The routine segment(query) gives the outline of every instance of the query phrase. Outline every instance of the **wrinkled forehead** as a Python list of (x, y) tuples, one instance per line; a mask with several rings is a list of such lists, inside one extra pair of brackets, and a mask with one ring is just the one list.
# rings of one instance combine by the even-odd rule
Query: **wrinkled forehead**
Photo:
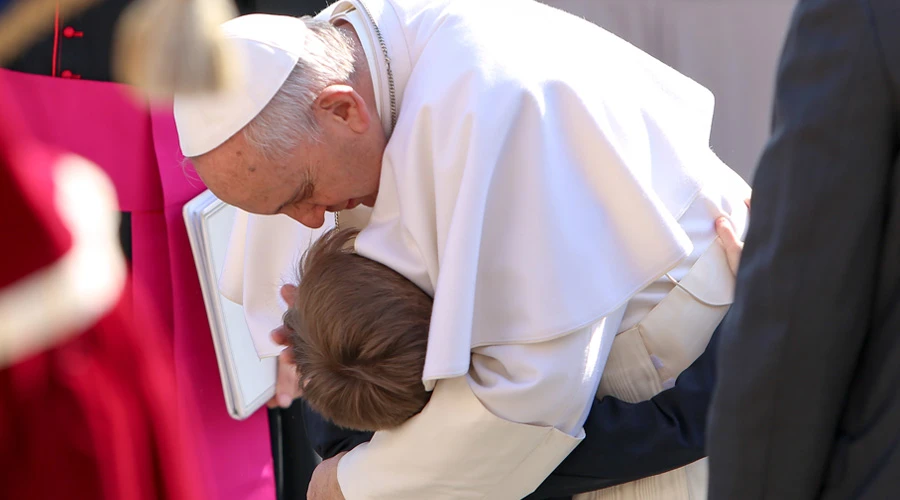
[(209, 152), (191, 160), (194, 169), (206, 187), (223, 201), (251, 213), (270, 213), (273, 205), (277, 205), (290, 180), (285, 178), (286, 171), (253, 150), (238, 134), (237, 139), (230, 140)]

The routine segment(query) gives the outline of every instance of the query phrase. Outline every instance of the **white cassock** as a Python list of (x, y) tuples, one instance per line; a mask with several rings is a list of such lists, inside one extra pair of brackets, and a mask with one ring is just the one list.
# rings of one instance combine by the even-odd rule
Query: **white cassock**
[[(424, 411), (396, 430), (381, 432), (340, 459), (338, 478), (346, 499), (521, 498), (535, 489), (584, 437), (582, 427), (595, 394), (611, 394), (630, 401), (647, 399), (664, 388), (701, 353), (731, 301), (734, 282), (714, 232), (714, 219), (731, 215), (740, 234), (744, 231), (749, 187), (710, 150), (709, 139), (714, 100), (706, 89), (597, 26), (536, 2), (521, 0), (340, 0), (318, 17), (351, 21), (361, 40), (373, 75), (378, 110), (389, 139), (384, 156), (378, 196), (373, 209), (352, 211), (365, 226), (355, 242), (357, 252), (393, 268), (435, 297), (423, 381), (434, 393)], [(286, 46), (304, 46), (302, 22), (277, 16), (253, 15), (226, 24), (226, 32), (269, 47), (252, 58), (256, 66)], [(704, 462), (594, 495), (634, 498), (695, 499), (705, 494)], [(176, 118), (186, 156), (210, 151), (238, 130), (204, 128), (223, 107), (185, 98), (176, 100)], [(258, 259), (239, 258), (222, 283), (234, 298), (265, 294), (270, 305), (277, 302), (276, 268), (292, 269), (297, 250), (282, 251), (281, 265), (254, 272)], [(237, 236), (259, 252), (268, 234), (251, 216), (240, 221)], [(279, 87), (290, 67), (274, 82), (256, 82), (252, 92)], [(295, 242), (308, 237), (309, 231), (294, 225)], [(278, 220), (280, 238), (290, 222)], [(254, 336), (265, 338), (269, 330), (257, 329)]]

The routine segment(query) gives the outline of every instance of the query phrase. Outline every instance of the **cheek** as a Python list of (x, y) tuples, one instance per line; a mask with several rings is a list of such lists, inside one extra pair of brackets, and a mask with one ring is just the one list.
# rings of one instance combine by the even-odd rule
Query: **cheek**
[(357, 198), (374, 192), (377, 188), (380, 178), (381, 163), (380, 158), (376, 159), (370, 155), (350, 158), (345, 167), (345, 183), (343, 189), (351, 197)]

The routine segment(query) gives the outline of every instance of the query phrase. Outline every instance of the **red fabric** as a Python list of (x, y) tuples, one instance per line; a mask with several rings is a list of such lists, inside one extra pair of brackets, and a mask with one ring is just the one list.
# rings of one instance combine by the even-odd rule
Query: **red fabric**
[(196, 176), (183, 167), (172, 114), (169, 110), (153, 113), (135, 103), (125, 87), (112, 83), (72, 80), (24, 74), (0, 69), (0, 79), (6, 80), (17, 101), (28, 105), (27, 124), (41, 140), (82, 155), (100, 165), (113, 180), (122, 210), (132, 212), (132, 278), (148, 292), (148, 305), (171, 336), (171, 355), (175, 365), (178, 400), (185, 421), (201, 421), (197, 431), (201, 475), (208, 495), (215, 500), (271, 500), (275, 498), (274, 475), (268, 425), (264, 410), (243, 421), (233, 420), (227, 413), (212, 341), (198, 279), (181, 212), (183, 204), (206, 188)]
[[(147, 304), (142, 293), (122, 293), (117, 305), (83, 331), (70, 331), (40, 352), (0, 370), (0, 498), (18, 499), (133, 500), (203, 500), (207, 497), (193, 443), (196, 437), (191, 419), (179, 414), (175, 370), (160, 326), (154, 317), (132, 307), (128, 298), (135, 294), (134, 304)], [(55, 265), (73, 243), (54, 202), (54, 165), (60, 156), (32, 141), (16, 119), (15, 105), (0, 85), (0, 103), (4, 112), (0, 135), (0, 198), (4, 212), (0, 225), (4, 232), (0, 276), (28, 275), (35, 270)], [(0, 284), (1, 292), (15, 293), (19, 283), (5, 281)]]
[[(181, 398), (189, 398), (199, 409), (203, 424), (201, 433), (211, 490), (218, 500), (271, 500), (275, 499), (274, 472), (267, 415), (264, 409), (242, 422), (232, 419), (227, 412), (215, 353), (195, 264), (193, 259), (182, 213), (183, 205), (206, 188), (197, 175), (183, 165), (173, 115), (168, 111), (152, 113), (152, 133), (164, 206), (161, 213), (166, 227), (165, 237), (167, 241), (169, 280), (166, 284), (174, 334), (174, 351)], [(146, 240), (134, 240), (134, 246), (158, 239), (160, 235), (141, 229)], [(157, 272), (155, 265), (142, 273), (135, 267), (135, 275)], [(161, 263), (164, 257), (157, 254), (154, 259)]]
[(16, 238), (18, 245), (4, 245), (3, 260), (15, 262), (14, 266), (0, 266), (0, 289), (39, 269), (51, 264), (71, 247), (71, 236), (56, 215), (53, 199), (53, 184), (50, 170), (28, 168), (33, 164), (48, 164), (53, 161), (52, 153), (35, 145), (25, 131), (20, 128), (16, 106), (0, 86), (0, 108), (3, 112), (3, 117), (0, 121), (0, 161), (4, 166), (0, 171), (0, 233), (4, 243), (10, 238)]
[(63, 498), (74, 500), (194, 500), (206, 498), (201, 487), (192, 435), (186, 432), (176, 410), (174, 369), (160, 340), (161, 332), (152, 317), (129, 310), (128, 302), (123, 302), (91, 328), (41, 353), (0, 371), (0, 477), (0, 498), (46, 500)]

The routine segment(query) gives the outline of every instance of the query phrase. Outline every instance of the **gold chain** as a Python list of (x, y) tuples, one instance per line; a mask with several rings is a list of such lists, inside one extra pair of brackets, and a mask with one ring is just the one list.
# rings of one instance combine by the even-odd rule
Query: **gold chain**
[(391, 65), (391, 60), (388, 52), (387, 45), (379, 27), (367, 6), (362, 0), (357, 0), (362, 9), (369, 19), (378, 39), (386, 65), (386, 70), (388, 81), (390, 101), (391, 123), (391, 132), (396, 125), (397, 117), (397, 111), (395, 93), (395, 85)]

